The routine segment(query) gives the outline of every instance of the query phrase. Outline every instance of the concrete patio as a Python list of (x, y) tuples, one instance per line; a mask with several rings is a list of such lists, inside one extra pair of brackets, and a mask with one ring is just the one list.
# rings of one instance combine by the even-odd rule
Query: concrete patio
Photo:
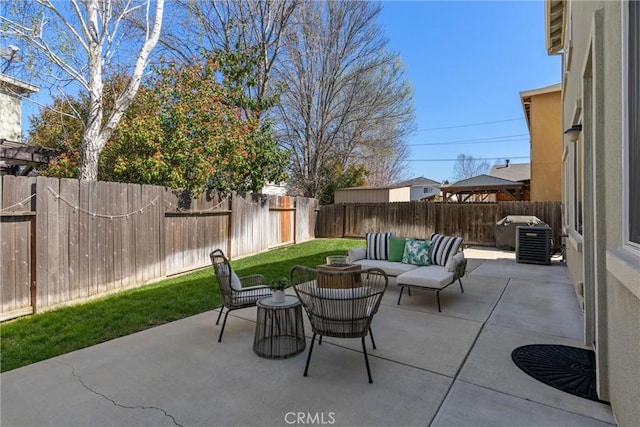
[[(520, 371), (511, 360), (511, 350), (522, 345), (537, 343), (560, 344), (582, 347), (583, 320), (565, 265), (555, 260), (550, 267), (515, 263), (513, 253), (474, 248), (464, 250), (469, 262), (469, 275), (463, 281), (465, 293), (455, 284), (441, 293), (442, 313), (438, 313), (434, 293), (414, 291), (396, 306), (399, 291), (392, 281), (373, 324), (377, 350), (368, 349), (374, 384), (368, 383), (359, 340), (326, 339), (314, 348), (308, 377), (302, 377), (307, 351), (287, 360), (269, 360), (257, 357), (252, 350), (256, 308), (234, 311), (229, 318), (222, 343), (218, 343), (215, 310), (1, 374), (1, 426), (282, 426), (300, 424), (348, 426), (600, 426), (616, 424), (609, 406), (555, 390)], [(306, 323), (307, 337), (312, 334)]]

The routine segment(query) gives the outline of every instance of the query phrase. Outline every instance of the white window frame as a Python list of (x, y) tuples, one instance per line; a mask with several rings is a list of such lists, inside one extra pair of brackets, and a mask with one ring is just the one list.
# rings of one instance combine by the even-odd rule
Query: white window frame
[(622, 56), (622, 129), (623, 142), (622, 147), (622, 188), (623, 186), (622, 221), (623, 226), (622, 247), (636, 255), (640, 255), (640, 244), (635, 242), (630, 241), (629, 219), (630, 207), (629, 203), (630, 195), (629, 188), (630, 184), (629, 179), (629, 162), (630, 156), (627, 155), (630, 148), (629, 133), (629, 87), (628, 83), (629, 79), (629, 45), (628, 41), (629, 35), (629, 2), (625, 1), (622, 5), (621, 9), (622, 17)]

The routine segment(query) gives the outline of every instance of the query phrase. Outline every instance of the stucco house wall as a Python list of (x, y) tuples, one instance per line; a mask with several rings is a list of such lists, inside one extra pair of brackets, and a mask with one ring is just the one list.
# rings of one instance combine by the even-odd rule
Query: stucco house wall
[[(548, 47), (549, 52), (563, 54), (563, 101), (562, 105), (563, 129), (582, 123), (582, 131), (578, 142), (571, 142), (566, 135), (563, 142), (563, 198), (567, 244), (567, 262), (577, 293), (583, 302), (585, 319), (585, 344), (592, 347), (596, 353), (598, 392), (601, 399), (610, 401), (619, 426), (636, 426), (640, 417), (640, 246), (629, 243), (625, 223), (628, 210), (628, 183), (624, 163), (628, 157), (626, 136), (629, 123), (624, 106), (628, 101), (623, 78), (628, 56), (626, 21), (630, 4), (626, 1), (571, 1), (547, 0), (547, 46), (553, 46), (549, 10), (563, 10), (562, 52)], [(582, 172), (582, 181), (574, 167), (575, 163)]]
[(399, 187), (390, 186), (388, 187), (355, 187), (344, 189), (336, 190), (334, 200), (335, 204), (342, 203), (346, 204), (351, 203), (376, 203), (399, 202), (406, 202), (410, 201), (410, 186)]
[(562, 112), (561, 92), (559, 87), (557, 91), (531, 96), (530, 103), (531, 127), (530, 131), (531, 143), (530, 151), (531, 165), (531, 180), (530, 201), (562, 201)]
[(2, 74), (0, 74), (0, 139), (5, 139), (13, 141), (21, 141), (22, 133), (21, 126), (22, 120), (21, 95), (27, 95), (37, 91), (36, 87)]
[(440, 195), (440, 188), (436, 185), (431, 186), (412, 186), (410, 189), (410, 200), (413, 201), (431, 197), (438, 195)]

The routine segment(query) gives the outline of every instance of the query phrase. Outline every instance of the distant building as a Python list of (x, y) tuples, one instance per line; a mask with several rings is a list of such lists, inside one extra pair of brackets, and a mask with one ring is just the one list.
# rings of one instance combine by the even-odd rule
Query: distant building
[(497, 200), (524, 200), (524, 183), (487, 175), (480, 175), (469, 178), (450, 184), (440, 186), (442, 192), (444, 201), (471, 202), (493, 202)]
[(10, 174), (15, 175), (27, 175), (31, 173), (34, 165), (39, 163), (44, 164), (61, 153), (57, 151), (39, 146), (30, 146), (22, 143), (22, 97), (38, 91), (37, 87), (0, 73), (0, 175)]
[(261, 194), (283, 196), (287, 195), (287, 188), (286, 183), (274, 184), (276, 183), (266, 183), (260, 192)]
[[(522, 184), (521, 200), (530, 200), (531, 176), (530, 167), (530, 163), (523, 163), (515, 164), (511, 163), (507, 160), (505, 164), (501, 165), (494, 165), (488, 175), (493, 177), (515, 182), (518, 182)], [(509, 195), (497, 193), (493, 201), (508, 201), (513, 200)]]
[(388, 186), (376, 187), (354, 187), (336, 190), (334, 199), (336, 204), (341, 203), (376, 203), (399, 202), (428, 199), (440, 194), (439, 186), (439, 182), (422, 177), (412, 179)]
[(530, 201), (562, 201), (562, 106), (561, 83), (553, 85), (531, 90), (520, 92), (520, 96), (530, 136)]
[(395, 184), (397, 187), (410, 186), (410, 201), (418, 200), (431, 199), (436, 196), (440, 195), (440, 187), (441, 183), (424, 177), (418, 177), (413, 179)]
[(22, 124), (21, 120), (22, 116), (22, 97), (38, 91), (37, 87), (0, 73), (0, 140), (3, 139), (14, 141), (22, 141)]

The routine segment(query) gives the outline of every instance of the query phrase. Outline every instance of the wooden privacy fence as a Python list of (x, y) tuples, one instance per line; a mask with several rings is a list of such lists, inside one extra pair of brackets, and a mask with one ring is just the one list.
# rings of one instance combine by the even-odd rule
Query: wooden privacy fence
[(364, 237), (367, 232), (375, 232), (394, 231), (398, 236), (422, 238), (428, 238), (433, 232), (463, 237), (465, 244), (495, 246), (494, 228), (497, 221), (508, 215), (534, 215), (549, 225), (552, 229), (555, 249), (559, 247), (562, 227), (561, 202), (536, 202), (518, 201), (517, 202), (473, 203), (402, 202), (396, 203), (361, 204), (338, 204), (321, 206), (316, 223), (316, 237)]
[(203, 196), (190, 202), (188, 208), (181, 207), (181, 200), (174, 190), (158, 186), (84, 181), (40, 177), (36, 178), (2, 176), (0, 188), (0, 274), (1, 304), (0, 319), (6, 319), (62, 304), (137, 286), (172, 275), (208, 265), (210, 252), (215, 248), (221, 248), (232, 258), (259, 253), (274, 247), (313, 239), (317, 206), (317, 200), (297, 197), (254, 195), (241, 196), (234, 194), (224, 198)]

